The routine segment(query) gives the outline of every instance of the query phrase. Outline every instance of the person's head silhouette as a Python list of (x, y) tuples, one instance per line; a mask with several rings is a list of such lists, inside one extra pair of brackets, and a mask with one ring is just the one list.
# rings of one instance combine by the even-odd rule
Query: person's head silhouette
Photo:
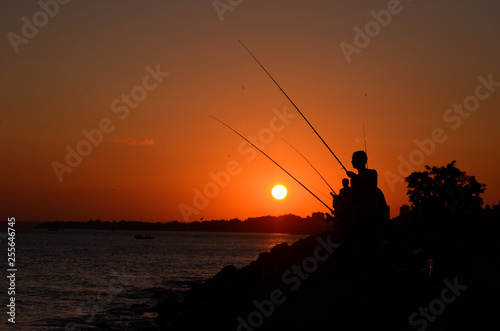
[(349, 180), (348, 178), (344, 178), (342, 181), (343, 187), (345, 188), (349, 187)]
[(357, 151), (353, 153), (351, 162), (354, 168), (358, 170), (367, 168), (366, 167), (367, 160), (367, 156), (365, 152), (363, 151)]

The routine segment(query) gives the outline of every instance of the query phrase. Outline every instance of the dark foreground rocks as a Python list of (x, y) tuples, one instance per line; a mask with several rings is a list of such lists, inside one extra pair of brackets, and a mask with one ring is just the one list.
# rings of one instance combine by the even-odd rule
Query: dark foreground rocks
[[(351, 242), (336, 243), (340, 239), (327, 232), (300, 240), (290, 246), (285, 243), (276, 246), (269, 252), (262, 253), (256, 261), (241, 269), (228, 265), (211, 279), (192, 288), (181, 303), (173, 291), (164, 292), (156, 308), (158, 315), (156, 322), (162, 330), (395, 330), (496, 330), (500, 324), (500, 240), (498, 223), (486, 223), (473, 230), (465, 228), (451, 234), (432, 233), (417, 242), (410, 240), (394, 240), (379, 248)], [(429, 275), (428, 262), (431, 258), (433, 263), (432, 275)]]

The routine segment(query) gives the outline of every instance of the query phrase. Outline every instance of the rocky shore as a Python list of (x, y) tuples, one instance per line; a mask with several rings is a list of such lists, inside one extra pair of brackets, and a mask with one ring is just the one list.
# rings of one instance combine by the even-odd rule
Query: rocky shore
[(310, 236), (291, 245), (283, 243), (260, 255), (257, 260), (240, 269), (228, 265), (215, 276), (189, 290), (182, 302), (172, 290), (161, 293), (158, 305), (150, 310), (158, 313), (156, 322), (161, 330), (318, 330), (322, 329), (341, 330), (491, 330), (500, 326), (500, 228), (498, 219), (486, 219), (475, 222), (473, 226), (464, 225), (449, 231), (435, 231), (412, 239), (396, 226), (387, 228), (383, 246), (364, 249), (358, 243), (346, 241), (330, 232)]

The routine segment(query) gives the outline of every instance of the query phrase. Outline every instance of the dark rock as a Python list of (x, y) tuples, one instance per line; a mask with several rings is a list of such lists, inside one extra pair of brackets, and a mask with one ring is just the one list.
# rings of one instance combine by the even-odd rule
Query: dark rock
[(215, 284), (221, 284), (222, 286), (225, 284), (229, 284), (234, 282), (238, 276), (238, 269), (233, 265), (228, 265), (230, 266), (225, 266), (220, 272), (213, 277), (213, 280)]
[(163, 292), (157, 305), (149, 310), (153, 312), (158, 312), (158, 316), (156, 320), (157, 323), (164, 324), (171, 317), (178, 313), (181, 309), (182, 305), (177, 295), (171, 288)]
[[(171, 293), (162, 295), (159, 305), (160, 314), (157, 320), (163, 330), (236, 330), (241, 324), (240, 330), (318, 330), (324, 328), (338, 330), (376, 329), (391, 330), (413, 330), (409, 322), (410, 316), (440, 297), (445, 285), (444, 280), (453, 281), (457, 276), (460, 284), (465, 284), (469, 287), (452, 303), (446, 304), (444, 312), (427, 329), (466, 330), (481, 326), (484, 330), (498, 325), (498, 319), (495, 314), (500, 306), (500, 264), (498, 260), (499, 245), (498, 234), (488, 233), (491, 240), (485, 241), (480, 237), (472, 239), (468, 231), (451, 235), (420, 238), (415, 242), (399, 242), (379, 248), (367, 246), (360, 257), (360, 246), (345, 242), (329, 255), (319, 241), (330, 242), (331, 233), (324, 233), (299, 240), (290, 246), (286, 243), (275, 246), (268, 252), (260, 254), (257, 260), (240, 269), (233, 266), (227, 266), (211, 279), (192, 288), (181, 304)], [(426, 272), (428, 257), (434, 260), (433, 277)], [(487, 297), (493, 298), (494, 306), (488, 303)], [(321, 261), (317, 260), (317, 251), (321, 251)], [(253, 318), (252, 327), (249, 323), (249, 318)]]
[(275, 246), (270, 250), (270, 254), (272, 257), (273, 258), (277, 258), (281, 256), (285, 255), (289, 253), (290, 248), (287, 242), (285, 242)]

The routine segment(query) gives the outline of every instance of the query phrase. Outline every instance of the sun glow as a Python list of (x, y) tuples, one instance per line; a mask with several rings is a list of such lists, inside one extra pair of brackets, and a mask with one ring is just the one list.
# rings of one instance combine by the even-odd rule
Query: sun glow
[(272, 195), (275, 199), (280, 200), (286, 197), (287, 193), (287, 189), (282, 185), (277, 185), (273, 187), (272, 191)]

